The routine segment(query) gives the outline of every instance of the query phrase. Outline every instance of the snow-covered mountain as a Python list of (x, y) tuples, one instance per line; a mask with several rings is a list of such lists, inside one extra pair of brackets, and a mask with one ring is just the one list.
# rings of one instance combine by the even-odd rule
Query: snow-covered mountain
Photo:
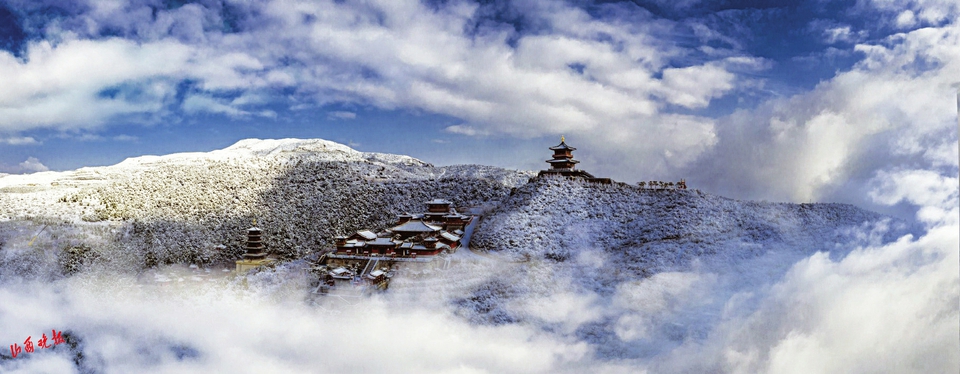
[[(320, 139), (246, 140), (219, 151), (130, 158), (114, 166), (0, 177), (0, 225), (6, 226), (0, 238), (8, 249), (26, 246), (49, 249), (58, 257), (89, 258), (88, 262), (107, 262), (124, 257), (121, 267), (149, 267), (162, 263), (198, 263), (229, 262), (239, 254), (243, 230), (256, 220), (267, 231), (266, 242), (271, 251), (295, 259), (329, 246), (333, 236), (364, 228), (380, 228), (389, 225), (400, 212), (421, 210), (423, 202), (433, 198), (447, 198), (457, 205), (491, 208), (474, 235), (472, 246), (515, 262), (538, 258), (562, 263), (586, 249), (600, 249), (617, 268), (597, 272), (605, 277), (616, 272), (624, 277), (641, 277), (684, 267), (709, 255), (753, 257), (775, 248), (802, 248), (806, 254), (850, 243), (849, 228), (892, 224), (890, 219), (844, 204), (793, 204), (738, 201), (693, 190), (650, 190), (619, 183), (608, 185), (545, 177), (527, 183), (534, 173), (476, 165), (437, 167), (408, 156), (358, 152), (344, 145)], [(882, 238), (888, 240), (905, 231), (899, 226)]]
[[(794, 333), (792, 329), (768, 327), (764, 317), (783, 280), (804, 269), (819, 269), (869, 249), (910, 244), (909, 224), (846, 204), (793, 204), (733, 200), (696, 190), (651, 190), (621, 183), (599, 184), (479, 165), (437, 167), (407, 156), (365, 153), (325, 140), (248, 140), (217, 151), (132, 158), (113, 166), (0, 177), (0, 285), (9, 290), (23, 283), (47, 291), (46, 299), (64, 298), (71, 308), (87, 310), (69, 324), (74, 341), (96, 342), (130, 330), (129, 340), (154, 339), (144, 351), (208, 352), (207, 346), (190, 344), (197, 332), (171, 329), (169, 325), (139, 333), (156, 305), (174, 326), (180, 326), (184, 306), (193, 305), (203, 324), (217, 324), (225, 316), (243, 316), (251, 310), (264, 311), (241, 319), (278, 324), (269, 331), (300, 331), (301, 324), (315, 327), (307, 333), (311, 342), (330, 338), (347, 323), (349, 334), (371, 325), (363, 340), (418, 336), (432, 328), (437, 336), (471, 337), (479, 333), (499, 338), (520, 332), (521, 345), (530, 344), (530, 335), (561, 349), (575, 372), (592, 371), (594, 363), (630, 373), (643, 366), (655, 372), (719, 372), (730, 363), (710, 359), (690, 361), (687, 356), (740, 339), (742, 331), (762, 331), (742, 338), (751, 343), (754, 335), (781, 339)], [(312, 276), (303, 270), (307, 261), (298, 259), (330, 245), (333, 236), (361, 228), (385, 228), (400, 212), (421, 210), (423, 201), (441, 197), (484, 213), (467, 249), (449, 256), (449, 268), (395, 277), (388, 291), (366, 300), (331, 297), (303, 304)], [(256, 218), (270, 249), (292, 260), (258, 273), (236, 276), (215, 270), (239, 256), (243, 232)], [(77, 343), (70, 354), (96, 357), (97, 352)], [(134, 317), (114, 318), (133, 305), (144, 305)], [(105, 300), (106, 308), (86, 306), (93, 297)], [(294, 309), (296, 324), (277, 316)], [(201, 269), (163, 265), (197, 263)], [(103, 314), (107, 323), (88, 325)], [(102, 328), (119, 323), (127, 328)], [(36, 304), (34, 297), (17, 299)]]
[[(318, 139), (290, 139), (270, 140), (246, 139), (222, 150), (203, 153), (185, 153), (131, 158), (113, 166), (0, 177), (0, 225), (19, 228), (3, 230), (0, 239), (12, 246), (24, 247), (34, 233), (47, 226), (33, 245), (57, 250), (85, 246), (98, 253), (113, 248), (129, 261), (148, 267), (159, 263), (182, 262), (206, 263), (232, 260), (239, 251), (243, 232), (255, 218), (268, 234), (264, 240), (271, 250), (292, 259), (321, 249), (330, 244), (333, 236), (364, 228), (383, 228), (404, 211), (420, 211), (424, 202), (434, 198), (449, 199), (459, 206), (477, 206), (495, 202), (534, 175), (528, 172), (475, 165), (437, 167), (408, 156), (359, 152), (341, 144)], [(101, 253), (97, 259), (112, 259), (118, 257)]]
[(846, 204), (794, 204), (734, 200), (696, 190), (660, 189), (647, 189), (622, 183), (601, 184), (545, 176), (517, 189), (484, 218), (472, 243), (475, 248), (505, 254), (517, 259), (544, 258), (561, 262), (577, 254), (580, 249), (599, 249), (616, 258), (616, 262), (636, 275), (647, 275), (684, 265), (696, 258), (734, 249), (736, 256), (751, 256), (773, 249), (802, 247), (807, 252), (828, 251), (853, 239), (845, 229), (869, 225), (894, 225), (899, 229), (888, 231), (882, 239), (893, 240), (907, 228), (902, 222)]
[[(747, 282), (777, 277), (798, 260), (819, 252), (824, 252), (837, 259), (857, 248), (890, 242), (914, 230), (907, 223), (846, 204), (794, 204), (734, 200), (696, 190), (652, 190), (621, 183), (603, 184), (544, 176), (516, 189), (481, 220), (470, 247), (511, 264), (503, 276), (477, 283), (462, 291), (471, 295), (457, 300), (460, 311), (474, 321), (494, 324), (540, 317), (511, 312), (510, 306), (530, 297), (551, 298), (563, 293), (594, 294), (611, 299), (625, 287), (641, 280), (688, 272), (722, 274), (732, 282)], [(590, 334), (610, 335), (614, 329), (606, 324)]]

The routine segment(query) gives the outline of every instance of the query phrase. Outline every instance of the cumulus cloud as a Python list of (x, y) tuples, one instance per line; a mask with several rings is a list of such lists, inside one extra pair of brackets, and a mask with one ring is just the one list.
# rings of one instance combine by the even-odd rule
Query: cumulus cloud
[(28, 159), (18, 165), (23, 172), (34, 172), (47, 171), (50, 169), (42, 164), (37, 158), (33, 157), (29, 157)]
[[(566, 2), (515, 1), (508, 4), (477, 4), (465, 1), (430, 5), (417, 1), (353, 2), (272, 0), (239, 4), (214, 2), (157, 9), (151, 2), (97, 2), (66, 10), (59, 20), (27, 19), (33, 33), (45, 37), (27, 44), (22, 58), (0, 51), (1, 85), (14, 88), (0, 93), (0, 129), (9, 134), (38, 128), (93, 129), (125, 116), (142, 116), (154, 122), (170, 116), (212, 113), (238, 117), (283, 117), (265, 106), (278, 103), (293, 110), (335, 103), (440, 113), (463, 121), (443, 130), (467, 136), (535, 137), (565, 134), (581, 148), (585, 166), (594, 173), (623, 180), (688, 178), (694, 185), (733, 195), (798, 201), (832, 197), (849, 202), (844, 182), (851, 178), (863, 185), (884, 161), (875, 149), (893, 141), (896, 152), (918, 146), (931, 157), (945, 158), (954, 152), (944, 126), (942, 96), (947, 85), (956, 82), (956, 3), (944, 0), (907, 1), (891, 0), (860, 1), (859, 6), (904, 31), (883, 39), (865, 40), (867, 33), (840, 21), (816, 20), (808, 28), (828, 43), (860, 43), (851, 48), (827, 50), (837, 55), (862, 57), (857, 65), (826, 80), (809, 92), (769, 100), (724, 117), (703, 115), (715, 101), (740, 92), (762, 97), (769, 94), (756, 75), (774, 64), (742, 52), (742, 44), (700, 21), (668, 21), (632, 4), (604, 4), (585, 9)], [(697, 37), (703, 46), (683, 42)]]
[(862, 5), (892, 13), (898, 14), (895, 20), (898, 26), (909, 27), (906, 23), (912, 23), (919, 20), (932, 24), (936, 24), (945, 20), (949, 20), (952, 16), (955, 21), (956, 13), (960, 10), (960, 6), (955, 1), (947, 0), (861, 0)]
[(752, 110), (741, 110), (717, 121), (717, 144), (686, 172), (699, 177), (708, 188), (730, 195), (797, 201), (835, 199), (871, 204), (865, 197), (867, 182), (883, 171), (890, 172), (916, 164), (942, 174), (955, 174), (957, 169), (957, 135), (955, 121), (957, 110), (953, 101), (956, 91), (951, 86), (960, 80), (960, 25), (953, 23), (937, 28), (923, 28), (893, 35), (876, 44), (859, 44), (854, 48), (866, 57), (851, 69), (821, 83), (811, 91), (790, 97), (771, 100)]
[[(656, 363), (660, 371), (718, 370), (728, 372), (766, 372), (789, 373), (820, 372), (894, 372), (949, 371), (960, 366), (957, 356), (952, 350), (960, 345), (955, 333), (958, 328), (958, 278), (954, 263), (960, 259), (951, 247), (958, 244), (956, 225), (936, 229), (920, 240), (905, 238), (893, 244), (856, 251), (840, 261), (833, 261), (825, 254), (818, 254), (796, 263), (787, 275), (769, 290), (753, 289), (737, 294), (729, 300), (724, 319), (706, 341), (686, 343), (670, 355), (672, 359)], [(757, 309), (739, 301), (759, 297)], [(701, 360), (682, 360), (683, 357), (701, 357)], [(743, 308), (750, 312), (739, 316)]]
[[(678, 34), (692, 34), (694, 26), (657, 18), (633, 4), (598, 5), (602, 18), (568, 3), (519, 1), (505, 5), (450, 2), (433, 6), (416, 1), (377, 1), (366, 3), (276, 0), (241, 4), (191, 4), (169, 9), (158, 9), (148, 2), (96, 3), (38, 31), (48, 39), (28, 44), (26, 56), (20, 60), (5, 52), (0, 64), (8, 73), (5, 86), (18, 87), (0, 99), (4, 106), (0, 129), (16, 132), (45, 127), (58, 129), (95, 128), (119, 116), (148, 116), (152, 122), (180, 111), (188, 115), (203, 112), (240, 116), (263, 112), (256, 106), (292, 100), (294, 106), (354, 103), (386, 109), (414, 109), (453, 116), (465, 122), (446, 131), (472, 136), (492, 135), (530, 137), (575, 133), (592, 145), (619, 144), (618, 150), (631, 149), (634, 161), (655, 172), (688, 161), (712, 144), (711, 120), (694, 114), (675, 115), (665, 108), (703, 109), (749, 80), (741, 74), (743, 62), (753, 58), (713, 46), (715, 56), (704, 59), (700, 50), (670, 41)], [(486, 7), (501, 6), (531, 26), (521, 31), (505, 21), (488, 18)], [(654, 135), (675, 134), (656, 146), (645, 141)], [(690, 124), (680, 139), (675, 129)]]
[(15, 166), (9, 166), (0, 164), (0, 172), (7, 173), (30, 173), (46, 171), (50, 169), (41, 163), (36, 157), (28, 157), (26, 160), (20, 163)]
[(23, 61), (6, 52), (0, 52), (0, 68), (7, 73), (0, 77), (0, 84), (7, 87), (0, 96), (0, 128), (7, 133), (45, 127), (65, 129), (97, 127), (113, 116), (137, 113), (153, 113), (161, 110), (165, 100), (174, 93), (173, 83), (165, 78), (176, 74), (189, 54), (189, 48), (174, 42), (164, 41), (142, 44), (118, 38), (96, 41), (72, 38), (58, 43), (43, 41), (30, 43)]

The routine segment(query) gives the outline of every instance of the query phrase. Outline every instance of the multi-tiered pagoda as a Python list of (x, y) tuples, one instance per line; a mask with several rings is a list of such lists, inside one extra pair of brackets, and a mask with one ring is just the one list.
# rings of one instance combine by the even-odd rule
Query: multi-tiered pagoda
[(247, 237), (242, 260), (236, 261), (236, 271), (241, 272), (259, 267), (274, 261), (268, 258), (266, 248), (262, 240), (262, 230), (255, 225), (247, 230)]
[(561, 137), (561, 144), (548, 148), (554, 152), (552, 159), (545, 161), (550, 164), (550, 168), (539, 172), (539, 176), (548, 175), (558, 175), (566, 177), (583, 178), (593, 182), (610, 183), (610, 178), (597, 178), (585, 171), (576, 169), (575, 165), (580, 162), (574, 159), (572, 153), (576, 148), (570, 146), (565, 143), (564, 137)]

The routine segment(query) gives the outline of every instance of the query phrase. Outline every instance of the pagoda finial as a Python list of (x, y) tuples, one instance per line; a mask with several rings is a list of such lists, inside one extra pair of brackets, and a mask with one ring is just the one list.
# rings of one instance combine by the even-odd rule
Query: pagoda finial
[(561, 135), (561, 143), (564, 143), (565, 141), (565, 139), (563, 135)]
[(257, 219), (255, 218), (253, 218), (253, 226), (257, 226)]

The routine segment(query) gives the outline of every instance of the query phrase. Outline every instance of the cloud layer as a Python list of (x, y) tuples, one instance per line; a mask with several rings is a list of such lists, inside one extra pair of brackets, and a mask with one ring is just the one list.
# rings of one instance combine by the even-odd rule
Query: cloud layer
[(676, 37), (695, 37), (694, 25), (660, 19), (632, 4), (595, 5), (591, 11), (561, 2), (519, 2), (485, 5), (459, 1), (431, 6), (418, 1), (306, 2), (277, 0), (242, 4), (200, 3), (165, 10), (150, 1), (130, 3), (92, 2), (65, 17), (41, 22), (33, 32), (43, 38), (27, 42), (21, 56), (3, 52), (0, 62), (8, 89), (0, 99), (3, 110), (0, 129), (9, 133), (41, 128), (66, 130), (96, 128), (123, 118), (146, 123), (183, 114), (215, 113), (231, 116), (276, 115), (262, 105), (271, 104), (293, 107), (349, 102), (384, 109), (418, 110), (452, 116), (465, 122), (447, 129), (458, 134), (530, 137), (574, 132), (595, 144), (610, 143), (617, 149), (631, 148), (643, 165), (655, 168), (688, 162), (715, 142), (713, 119), (664, 109), (679, 108), (696, 111), (750, 80), (740, 73), (764, 69), (764, 61), (729, 49), (711, 48), (710, 54), (675, 42)]
[[(909, 173), (913, 170), (923, 170), (947, 176), (957, 175), (957, 109), (955, 101), (960, 74), (960, 24), (954, 22), (938, 27), (927, 27), (894, 34), (875, 44), (858, 44), (853, 49), (864, 56), (853, 68), (817, 85), (812, 91), (793, 96), (770, 100), (751, 110), (741, 110), (719, 120), (717, 127), (718, 144), (685, 170), (704, 179), (709, 189), (733, 196), (806, 201), (838, 200), (870, 205), (871, 201), (862, 197), (887, 173)], [(956, 14), (956, 7), (945, 7), (952, 11)]]
[[(862, 1), (848, 12), (883, 19), (876, 25), (854, 25), (841, 20), (813, 19), (802, 32), (823, 43), (823, 56), (845, 56), (857, 62), (807, 91), (782, 95), (768, 89), (769, 69), (785, 62), (754, 56), (736, 38), (751, 33), (708, 18), (663, 18), (633, 4), (584, 4), (518, 1), (481, 4), (465, 1), (423, 3), (415, 0), (355, 2), (272, 0), (247, 3), (202, 2), (173, 7), (151, 1), (126, 3), (93, 2), (44, 13), (44, 4), (14, 3), (28, 37), (19, 52), (0, 52), (1, 85), (9, 88), (0, 94), (0, 131), (11, 145), (31, 130), (88, 131), (124, 123), (150, 124), (209, 114), (241, 118), (284, 118), (286, 112), (332, 104), (426, 112), (449, 116), (461, 122), (446, 126), (447, 133), (476, 137), (536, 137), (565, 134), (589, 153), (582, 156), (591, 171), (626, 181), (687, 178), (692, 185), (738, 197), (799, 201), (838, 200), (868, 205), (863, 190), (878, 171), (917, 161), (956, 168), (953, 96), (959, 77), (958, 7), (950, 1)], [(732, 10), (717, 13), (718, 20), (763, 13)], [(732, 99), (759, 101), (726, 115)], [(333, 110), (329, 119), (343, 119), (354, 110)], [(687, 5), (663, 9), (681, 13)], [(814, 61), (816, 55), (797, 58)]]

